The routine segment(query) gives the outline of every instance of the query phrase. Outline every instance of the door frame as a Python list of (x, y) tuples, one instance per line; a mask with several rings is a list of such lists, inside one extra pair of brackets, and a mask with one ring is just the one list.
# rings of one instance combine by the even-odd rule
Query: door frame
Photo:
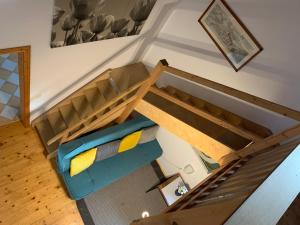
[(20, 46), (22, 47), (17, 47), (4, 49), (0, 49), (0, 54), (8, 54), (17, 53), (18, 55), (18, 64), (20, 95), (20, 119), (24, 126), (27, 127), (30, 125), (30, 65), (31, 51), (31, 47), (29, 46)]

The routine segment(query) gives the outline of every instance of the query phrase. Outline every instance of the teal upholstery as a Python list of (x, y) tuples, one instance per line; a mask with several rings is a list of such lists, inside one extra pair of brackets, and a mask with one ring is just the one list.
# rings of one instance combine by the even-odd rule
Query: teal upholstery
[(153, 122), (144, 117), (138, 117), (122, 124), (98, 131), (65, 144), (59, 145), (57, 161), (58, 170), (62, 176), (68, 190), (69, 194), (72, 199), (78, 200), (102, 188), (157, 159), (162, 154), (162, 150), (156, 139), (147, 143), (137, 145), (134, 149), (133, 149), (104, 160), (95, 162), (91, 167), (79, 174), (71, 178), (69, 173), (70, 165), (70, 160), (76, 155), (99, 145), (115, 140), (120, 139), (125, 136), (138, 130), (155, 125)]

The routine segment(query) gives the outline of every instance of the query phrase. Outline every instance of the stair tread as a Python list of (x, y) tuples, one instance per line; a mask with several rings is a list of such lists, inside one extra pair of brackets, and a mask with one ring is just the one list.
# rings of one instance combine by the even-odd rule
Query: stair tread
[(90, 88), (92, 89), (85, 90), (85, 95), (88, 101), (92, 106), (92, 107), (94, 110), (100, 108), (106, 101), (104, 97), (100, 92), (98, 88), (99, 87), (94, 87), (96, 88)]
[(136, 63), (134, 64), (133, 64), (118, 68), (114, 69), (110, 72), (110, 75), (113, 80), (117, 86), (120, 92), (126, 91), (127, 89), (131, 87), (137, 83), (142, 81), (148, 78), (149, 77), (149, 73), (145, 67), (143, 63)]
[(259, 136), (264, 138), (271, 135), (272, 133), (270, 130), (258, 124), (240, 116), (233, 113), (221, 107), (215, 105), (211, 103), (199, 98), (182, 91), (172, 86), (169, 86), (161, 88), (162, 91), (166, 92), (175, 97), (195, 107), (205, 111), (210, 114), (214, 116), (222, 119), (235, 126), (240, 127)]
[(92, 114), (94, 111), (92, 107), (88, 101), (85, 95), (84, 95), (73, 99), (72, 100), (74, 108), (78, 114), (80, 118), (80, 119), (84, 119), (88, 116)]
[(107, 102), (108, 101), (112, 99), (117, 96), (117, 94), (112, 86), (109, 81), (110, 80), (105, 80), (97, 82), (97, 86), (100, 92)]
[(58, 141), (50, 145), (50, 146), (47, 144), (48, 140), (49, 140), (55, 135), (50, 124), (48, 120), (43, 120), (39, 122), (38, 122), (35, 126), (42, 140), (42, 142), (48, 153), (54, 152), (57, 148), (59, 144), (59, 142)]
[(72, 103), (60, 107), (59, 110), (64, 120), (68, 127), (71, 127), (79, 123), (80, 121), (80, 119)]
[(46, 116), (48, 117), (49, 123), (51, 126), (54, 132), (54, 134), (57, 134), (61, 132), (66, 129), (67, 129), (67, 127), (64, 120), (61, 115), (61, 113), (57, 111), (58, 112), (54, 112)]

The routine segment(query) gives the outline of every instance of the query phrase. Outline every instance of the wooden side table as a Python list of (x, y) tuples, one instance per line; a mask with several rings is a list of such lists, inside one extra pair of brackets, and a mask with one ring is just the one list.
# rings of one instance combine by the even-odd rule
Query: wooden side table
[(180, 175), (181, 174), (176, 174), (168, 179), (168, 180), (158, 186), (159, 190), (163, 197), (165, 201), (168, 206), (172, 205), (173, 203), (179, 199), (189, 191), (189, 189), (187, 185), (185, 183), (183, 179)]

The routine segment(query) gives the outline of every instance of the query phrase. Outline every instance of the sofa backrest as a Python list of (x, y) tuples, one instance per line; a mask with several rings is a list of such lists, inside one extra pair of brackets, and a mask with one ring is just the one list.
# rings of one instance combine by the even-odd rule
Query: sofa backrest
[(58, 149), (57, 162), (59, 172), (62, 173), (70, 169), (70, 162), (73, 157), (85, 151), (100, 145), (116, 140), (120, 139), (127, 135), (139, 130), (145, 128), (155, 125), (155, 123), (143, 116), (139, 116), (132, 119), (121, 124), (110, 127), (90, 134), (79, 138), (64, 144), (60, 145)]

